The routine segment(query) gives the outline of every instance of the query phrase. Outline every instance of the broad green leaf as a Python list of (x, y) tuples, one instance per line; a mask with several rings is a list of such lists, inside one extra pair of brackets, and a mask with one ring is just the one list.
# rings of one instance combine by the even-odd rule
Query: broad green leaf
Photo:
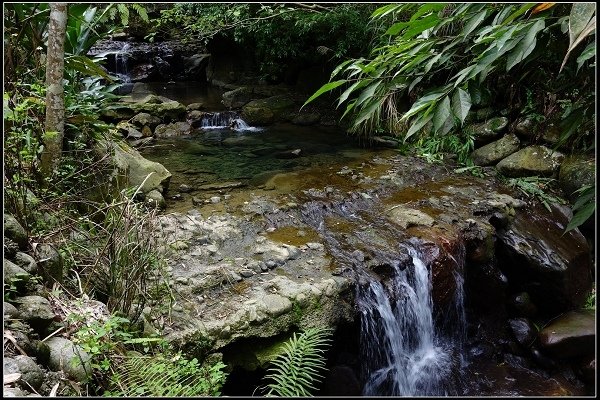
[(578, 65), (577, 70), (578, 72), (584, 62), (593, 57), (596, 55), (596, 46), (594, 42), (592, 42), (585, 48), (581, 54), (577, 59), (577, 63)]
[(590, 34), (595, 31), (595, 20), (596, 20), (595, 16), (588, 22), (588, 24), (581, 32), (579, 36), (574, 43), (569, 46), (569, 48), (561, 65), (559, 72), (560, 73), (565, 65), (570, 54), (573, 49)]
[(434, 132), (438, 132), (446, 122), (451, 116), (451, 107), (450, 100), (447, 95), (442, 101), (437, 104), (436, 110), (434, 114), (433, 121), (433, 126)]
[(347, 82), (347, 80), (337, 80), (339, 81), (330, 82), (324, 85), (319, 89), (305, 102), (301, 108), (302, 108), (315, 99), (324, 93), (332, 90), (338, 87)]
[(470, 96), (467, 92), (458, 87), (453, 96), (452, 103), (452, 109), (455, 116), (459, 119), (461, 124), (463, 124), (469, 111), (471, 107), (471, 101)]
[(411, 126), (409, 130), (406, 134), (404, 138), (404, 142), (405, 141), (410, 137), (420, 130), (429, 122), (430, 122), (433, 116), (432, 114), (422, 118), (418, 118)]
[(565, 233), (571, 230), (576, 228), (586, 222), (588, 218), (592, 216), (595, 210), (595, 202), (589, 202), (584, 206), (576, 212), (574, 214), (572, 218), (569, 222), (565, 230)]
[(401, 5), (395, 4), (390, 4), (385, 6), (384, 6), (377, 9), (371, 14), (371, 18), (375, 18), (379, 17), (380, 18), (390, 13), (395, 11), (401, 7)]
[(394, 24), (384, 33), (387, 35), (396, 35), (404, 29), (409, 24), (406, 22), (399, 22)]
[(423, 15), (433, 11), (434, 13), (440, 11), (447, 5), (443, 3), (425, 3), (412, 15), (410, 20), (411, 22), (416, 20)]
[(432, 105), (432, 101), (433, 103), (443, 96), (447, 94), (446, 87), (439, 89), (435, 91), (430, 92), (423, 96), (413, 103), (411, 109), (404, 114), (401, 118), (401, 120), (405, 120), (410, 117), (422, 110)]
[(102, 67), (95, 63), (89, 58), (86, 56), (77, 55), (79, 56), (67, 56), (64, 61), (65, 69), (70, 69), (78, 71), (88, 76), (99, 76), (111, 82), (114, 82), (114, 80)]
[(595, 3), (574, 3), (571, 10), (569, 18), (569, 47), (574, 47), (573, 45), (580, 35), (586, 28), (591, 18), (595, 15), (596, 7)]
[(465, 38), (472, 32), (480, 25), (487, 15), (488, 10), (483, 10), (469, 20), (465, 25), (460, 35), (464, 37)]
[(531, 26), (523, 38), (516, 47), (507, 57), (507, 64), (506, 71), (508, 72), (511, 68), (525, 59), (534, 49), (536, 45), (536, 36), (538, 32), (545, 28), (545, 24), (544, 20), (539, 19)]
[(527, 3), (522, 6), (514, 13), (510, 15), (507, 19), (503, 21), (502, 25), (506, 25), (508, 24), (523, 14), (536, 5), (536, 3)]
[(438, 23), (440, 19), (436, 14), (432, 14), (410, 25), (409, 29), (404, 32), (402, 36), (403, 39), (409, 39), (434, 26)]

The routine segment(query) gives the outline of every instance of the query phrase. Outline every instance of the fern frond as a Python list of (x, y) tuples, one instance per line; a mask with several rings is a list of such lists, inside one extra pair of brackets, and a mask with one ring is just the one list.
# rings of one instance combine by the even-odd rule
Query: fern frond
[(225, 366), (221, 361), (211, 366), (200, 365), (196, 359), (188, 360), (181, 357), (168, 358), (161, 354), (153, 356), (130, 356), (117, 366), (116, 372), (112, 375), (111, 380), (116, 395), (125, 397), (136, 396), (175, 397), (216, 396), (220, 395), (220, 389), (224, 383), (226, 375), (222, 370)]
[(132, 5), (131, 3), (131, 8), (135, 11), (142, 20), (147, 23), (149, 22), (149, 17), (148, 17), (146, 8), (141, 5), (137, 3), (133, 3)]
[(331, 329), (317, 328), (309, 328), (298, 336), (294, 333), (292, 337), (284, 345), (281, 353), (273, 360), (265, 378), (272, 381), (266, 386), (269, 390), (266, 396), (303, 397), (311, 396), (310, 391), (316, 389), (316, 385), (321, 381), (322, 377), (319, 372), (326, 370), (325, 348), (329, 346), (331, 341)]

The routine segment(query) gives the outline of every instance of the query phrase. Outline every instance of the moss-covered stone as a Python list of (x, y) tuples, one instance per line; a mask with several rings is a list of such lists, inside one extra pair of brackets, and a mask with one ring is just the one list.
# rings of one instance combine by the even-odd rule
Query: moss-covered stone
[(550, 149), (544, 146), (529, 146), (518, 151), (501, 160), (497, 165), (498, 170), (505, 176), (513, 177), (536, 176), (550, 177), (556, 175), (564, 156), (562, 153)]
[(595, 169), (596, 165), (594, 157), (579, 155), (566, 157), (560, 166), (559, 177), (559, 185), (565, 194), (571, 201), (575, 201), (578, 196), (575, 191), (587, 185), (594, 185), (596, 176)]
[(486, 166), (495, 164), (504, 158), (515, 152), (519, 149), (520, 140), (513, 134), (509, 134), (504, 136), (500, 139), (475, 150), (472, 154), (471, 157), (475, 165)]
[(267, 125), (286, 120), (290, 112), (294, 107), (294, 102), (288, 95), (277, 95), (264, 99), (254, 100), (246, 104), (242, 109), (243, 119), (251, 125)]

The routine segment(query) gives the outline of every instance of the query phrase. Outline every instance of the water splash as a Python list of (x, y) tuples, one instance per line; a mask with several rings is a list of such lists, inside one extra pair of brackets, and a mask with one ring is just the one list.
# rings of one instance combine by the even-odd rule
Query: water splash
[[(412, 259), (413, 267), (400, 268), (399, 263), (395, 266), (391, 284), (386, 287), (380, 280), (372, 279), (359, 286), (358, 300), (361, 311), (361, 345), (364, 355), (366, 381), (363, 394), (372, 396), (383, 395), (402, 396), (413, 395), (447, 395), (453, 391), (452, 372), (456, 367), (456, 359), (453, 355), (454, 341), (437, 334), (434, 327), (430, 272), (415, 249), (407, 245), (407, 249)], [(389, 293), (391, 287), (398, 293)]]
[(225, 112), (219, 112), (207, 113), (203, 118), (201, 122), (201, 128), (206, 130), (227, 129), (239, 132), (244, 131), (261, 131), (263, 128), (253, 127), (249, 126), (236, 112), (227, 111)]

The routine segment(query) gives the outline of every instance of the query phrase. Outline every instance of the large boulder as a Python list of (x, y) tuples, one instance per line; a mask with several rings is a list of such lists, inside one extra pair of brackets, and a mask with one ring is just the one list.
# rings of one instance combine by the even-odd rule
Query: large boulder
[(25, 230), (15, 218), (11, 215), (5, 213), (3, 218), (4, 226), (4, 237), (9, 238), (19, 245), (19, 248), (24, 249), (27, 247), (27, 234)]
[[(13, 288), (18, 291), (23, 291), (26, 287), (31, 277), (29, 273), (22, 268), (7, 259), (3, 259), (3, 278), (4, 284), (9, 286), (8, 288)], [(8, 289), (5, 285), (5, 290)]]
[(189, 57), (183, 57), (184, 72), (185, 76), (189, 79), (198, 78), (202, 78), (196, 80), (204, 80), (206, 77), (206, 68), (208, 64), (210, 58), (210, 54), (195, 54)]
[(473, 135), (476, 142), (479, 143), (487, 143), (499, 136), (506, 128), (508, 125), (508, 119), (505, 117), (497, 117), (488, 120), (484, 122), (468, 125), (465, 129), (468, 133)]
[(252, 88), (248, 87), (242, 87), (226, 92), (222, 96), (222, 103), (229, 109), (236, 109), (240, 108), (244, 106), (252, 100), (253, 93)]
[(388, 213), (388, 219), (393, 222), (399, 225), (402, 229), (406, 229), (407, 227), (417, 225), (432, 226), (434, 222), (434, 219), (425, 213), (421, 211), (403, 206), (398, 205), (391, 209)]
[(92, 370), (91, 365), (91, 356), (83, 350), (77, 345), (73, 344), (70, 340), (56, 336), (49, 339), (47, 343), (50, 348), (50, 352), (49, 367), (55, 371), (64, 371), (70, 377), (80, 382), (84, 382), (91, 377)]
[(37, 245), (34, 252), (34, 256), (38, 260), (38, 264), (41, 270), (41, 273), (45, 280), (49, 282), (57, 282), (62, 283), (63, 281), (65, 272), (63, 268), (63, 260), (61, 255), (53, 245), (45, 243)]
[(594, 310), (583, 310), (581, 311), (571, 311), (564, 314), (553, 321), (539, 332), (538, 336), (543, 350), (559, 358), (567, 358), (594, 355), (595, 347), (595, 332), (596, 322)]
[(152, 131), (161, 123), (161, 119), (157, 117), (144, 112), (137, 114), (132, 118), (130, 122), (141, 129), (145, 126), (148, 126)]
[(517, 151), (519, 148), (520, 140), (513, 134), (509, 134), (504, 136), (500, 139), (477, 149), (472, 153), (471, 157), (475, 165), (486, 166), (495, 164), (504, 158)]
[(286, 120), (290, 112), (294, 107), (295, 103), (288, 95), (277, 95), (264, 99), (254, 100), (245, 105), (242, 110), (242, 115), (244, 120), (251, 125), (267, 125)]
[(573, 202), (578, 198), (578, 195), (573, 193), (577, 190), (587, 185), (594, 185), (596, 176), (595, 169), (596, 165), (595, 158), (580, 155), (578, 156), (570, 156), (565, 158), (560, 167), (559, 176), (559, 185), (567, 197)]
[(18, 252), (15, 256), (14, 261), (18, 266), (22, 268), (27, 272), (31, 274), (36, 274), (38, 270), (38, 266), (37, 263), (33, 257), (26, 253)]
[(35, 295), (31, 296), (22, 296), (15, 301), (19, 304), (17, 308), (20, 318), (26, 321), (35, 329), (43, 329), (49, 325), (54, 318), (55, 314), (52, 309), (48, 300), (40, 296)]
[(577, 229), (564, 233), (569, 218), (557, 207), (553, 207), (551, 213), (540, 206), (533, 210), (517, 210), (514, 219), (505, 227), (497, 230), (497, 257), (501, 260), (498, 264), (515, 288), (527, 292), (540, 311), (551, 314), (575, 308), (583, 304), (592, 284), (590, 255), (588, 243), (582, 234)]
[(136, 101), (131, 97), (125, 97), (122, 101), (123, 106), (131, 110), (133, 114), (142, 113), (146, 113), (159, 118), (173, 120), (177, 120), (184, 115), (186, 111), (186, 107), (177, 101), (165, 97), (152, 94), (150, 94)]
[(174, 122), (169, 124), (161, 124), (156, 127), (154, 133), (156, 137), (161, 138), (170, 137), (190, 135), (192, 127), (188, 122)]
[(141, 190), (144, 194), (156, 189), (162, 192), (166, 191), (172, 175), (162, 164), (148, 160), (141, 155), (138, 151), (132, 148), (123, 142), (102, 141), (98, 143), (97, 151), (104, 153), (113, 153), (113, 161), (116, 167), (113, 177), (119, 187), (126, 186), (130, 186), (137, 187), (143, 183)]
[(21, 375), (19, 382), (18, 382), (23, 389), (29, 389), (30, 387), (35, 390), (39, 390), (42, 384), (44, 379), (44, 375), (42, 370), (36, 363), (33, 359), (25, 355), (19, 355), (14, 358), (15, 365), (18, 367), (18, 371)]
[(510, 155), (499, 162), (496, 167), (503, 175), (511, 177), (538, 176), (550, 177), (556, 175), (564, 156), (562, 153), (550, 149), (544, 146), (529, 146)]

